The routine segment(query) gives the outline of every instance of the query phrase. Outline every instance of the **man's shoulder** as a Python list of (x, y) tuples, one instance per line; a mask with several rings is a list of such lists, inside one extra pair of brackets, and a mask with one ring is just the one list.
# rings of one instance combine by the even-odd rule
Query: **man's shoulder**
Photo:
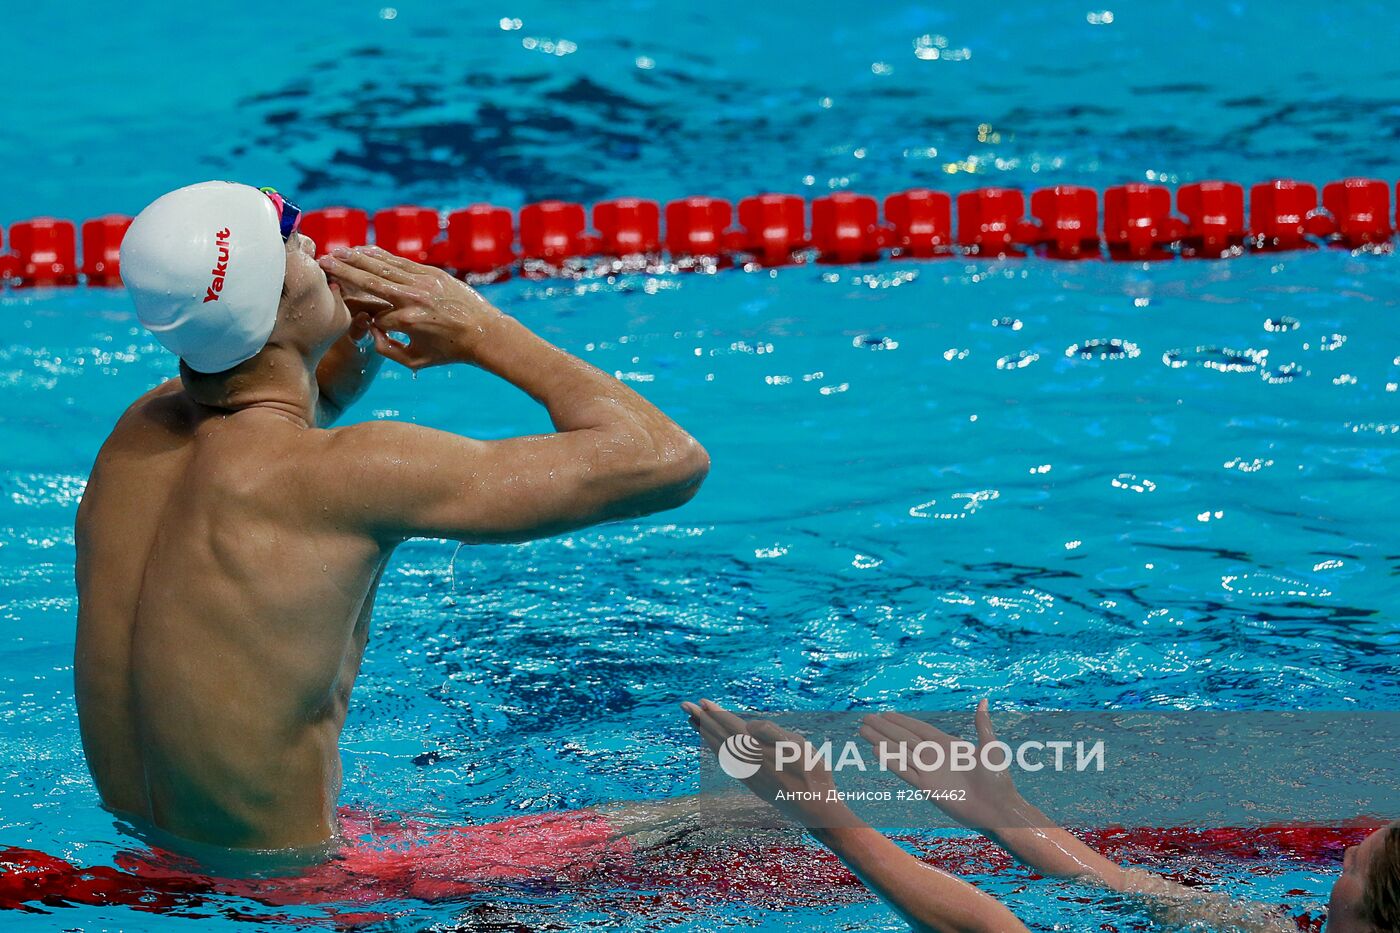
[(169, 420), (173, 416), (187, 416), (193, 412), (193, 403), (185, 392), (179, 378), (172, 378), (147, 391), (132, 402), (125, 410), (119, 418), (116, 425), (118, 429), (132, 426), (133, 421), (138, 423), (148, 420), (153, 416), (163, 422)]
[(390, 486), (421, 485), (433, 477), (452, 475), (460, 478), (464, 467), (474, 461), (480, 450), (480, 441), (427, 426), (401, 421), (375, 420), (314, 432), (320, 436), (312, 458), (318, 482), (352, 479), (361, 483), (348, 491), (357, 495), (364, 485), (381, 489)]
[(467, 438), (437, 429), (408, 422), (393, 420), (372, 420), (316, 431), (327, 444), (348, 448), (365, 448), (376, 451), (402, 444), (417, 444), (449, 439), (466, 442)]
[(356, 450), (365, 451), (378, 450), (388, 445), (410, 442), (423, 436), (429, 429), (407, 422), (391, 420), (371, 420), (314, 431), (318, 441), (331, 447), (347, 451)]
[(432, 461), (449, 448), (472, 443), (469, 439), (421, 425), (396, 420), (373, 420), (309, 432), (314, 438), (310, 449), (319, 470), (330, 470), (342, 475), (377, 473), (402, 467)]
[(378, 420), (307, 432), (308, 443), (296, 459), (305, 469), (295, 471), (288, 484), (295, 497), (316, 502), (319, 514), (315, 517), (329, 520), (336, 528), (358, 530), (386, 546), (392, 546), (417, 529), (416, 516), (447, 496), (460, 497), (475, 441), (425, 426), (399, 421)]
[(128, 451), (143, 451), (158, 443), (161, 447), (168, 446), (171, 435), (189, 434), (194, 422), (194, 406), (185, 394), (178, 379), (172, 379), (148, 391), (130, 403), (117, 419), (98, 453), (99, 462), (109, 456)]

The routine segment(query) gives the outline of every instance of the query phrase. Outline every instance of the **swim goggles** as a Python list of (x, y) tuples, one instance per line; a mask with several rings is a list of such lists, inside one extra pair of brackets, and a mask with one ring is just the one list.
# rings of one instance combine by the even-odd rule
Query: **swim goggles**
[(277, 210), (279, 220), (281, 236), (284, 242), (288, 241), (299, 225), (302, 214), (301, 209), (287, 200), (272, 187), (263, 187), (259, 189), (272, 201)]

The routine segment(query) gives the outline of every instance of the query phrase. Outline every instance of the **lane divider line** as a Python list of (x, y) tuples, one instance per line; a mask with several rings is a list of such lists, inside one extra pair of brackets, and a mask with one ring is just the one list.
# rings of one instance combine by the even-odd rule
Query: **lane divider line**
[[(1101, 195), (1091, 187), (1063, 185), (1037, 189), (1028, 200), (1020, 189), (987, 186), (956, 195), (956, 229), (951, 194), (919, 187), (889, 195), (880, 206), (873, 196), (841, 191), (807, 201), (795, 194), (767, 193), (743, 198), (736, 204), (708, 196), (685, 197), (665, 204), (632, 196), (599, 202), (588, 212), (582, 204), (554, 199), (526, 204), (516, 213), (499, 206), (476, 203), (443, 215), (431, 208), (405, 204), (374, 213), (339, 205), (305, 212), (301, 229), (317, 243), (319, 253), (373, 242), (401, 256), (446, 269), (478, 285), (520, 275), (534, 278), (645, 271), (680, 271), (783, 266), (796, 263), (853, 264), (891, 258), (929, 259), (948, 256), (1006, 258), (1036, 255), (1058, 260), (1159, 261), (1174, 258), (1225, 259), (1251, 252), (1283, 252), (1333, 246), (1352, 250), (1391, 251), (1399, 218), (1392, 218), (1388, 181), (1348, 177), (1322, 187), (1292, 179), (1273, 179), (1250, 187), (1247, 223), (1244, 186), (1230, 181), (1203, 181), (1180, 186), (1174, 198), (1166, 186), (1136, 183), (1108, 187)], [(0, 281), (16, 286), (120, 286), (119, 245), (132, 218), (110, 214), (81, 224), (82, 263), (78, 262), (75, 223), (46, 216), (11, 224), (8, 252), (0, 252)]]

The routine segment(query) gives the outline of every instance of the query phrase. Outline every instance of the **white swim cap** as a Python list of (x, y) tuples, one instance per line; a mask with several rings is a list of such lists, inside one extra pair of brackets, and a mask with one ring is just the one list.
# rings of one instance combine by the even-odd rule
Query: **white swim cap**
[(252, 186), (220, 181), (210, 181), (177, 189), (152, 202), (133, 221), (120, 246), (121, 271), (141, 323), (165, 346), (198, 372), (219, 372), (252, 358), (265, 346), (275, 324), (286, 267), (285, 245), (281, 235), (277, 208), (267, 195)]

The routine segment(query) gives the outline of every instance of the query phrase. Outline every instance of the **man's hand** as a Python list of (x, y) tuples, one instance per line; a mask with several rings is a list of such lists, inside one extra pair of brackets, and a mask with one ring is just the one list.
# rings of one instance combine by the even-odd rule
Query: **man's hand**
[[(372, 246), (339, 249), (321, 258), (320, 264), (330, 277), (340, 283), (352, 310), (367, 311), (371, 314), (370, 331), (380, 354), (414, 370), (451, 363), (475, 363), (478, 349), (491, 325), (503, 315), (474, 289), (440, 269), (421, 265)], [(409, 336), (407, 343), (389, 336), (396, 332)]]
[[(983, 766), (979, 754), (976, 767), (967, 771), (954, 771), (950, 769), (925, 770), (918, 767), (914, 746), (927, 742), (943, 747), (943, 761), (949, 760), (951, 745), (957, 739), (929, 724), (898, 713), (865, 716), (860, 732), (880, 752), (893, 754), (902, 747), (904, 766), (896, 769), (899, 776), (914, 787), (932, 792), (930, 796), (940, 809), (963, 825), (988, 834), (1011, 827), (1023, 826), (1026, 821), (1027, 805), (1016, 788), (1008, 770), (994, 771)], [(985, 698), (979, 703), (975, 718), (979, 746), (996, 741)]]
[[(337, 431), (322, 462), (330, 477), (325, 486), (346, 486), (341, 503), (346, 518), (388, 547), (416, 535), (475, 543), (530, 540), (602, 522), (635, 517), (678, 506), (693, 497), (708, 470), (709, 458), (701, 446), (672, 420), (620, 381), (538, 337), (517, 321), (499, 312), (468, 286), (441, 271), (368, 247), (334, 252), (320, 261), (330, 278), (354, 291), (355, 310), (368, 310), (378, 353), (414, 369), (456, 362), (469, 363), (514, 385), (547, 408), (555, 432), (486, 442), (393, 421), (368, 422)], [(389, 336), (406, 333), (408, 344)]]

